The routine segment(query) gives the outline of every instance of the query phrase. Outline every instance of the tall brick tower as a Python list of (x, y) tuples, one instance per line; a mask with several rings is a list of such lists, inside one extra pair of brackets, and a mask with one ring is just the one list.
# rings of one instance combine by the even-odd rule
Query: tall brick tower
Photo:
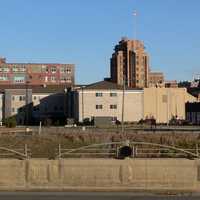
[(148, 87), (148, 83), (149, 63), (149, 57), (147, 53), (145, 51), (144, 43), (138, 40), (130, 40), (127, 38), (122, 38), (120, 42), (115, 47), (115, 51), (112, 55), (110, 67), (111, 81), (116, 83), (120, 85), (123, 85), (124, 78), (125, 80), (126, 86), (134, 88), (143, 88)]

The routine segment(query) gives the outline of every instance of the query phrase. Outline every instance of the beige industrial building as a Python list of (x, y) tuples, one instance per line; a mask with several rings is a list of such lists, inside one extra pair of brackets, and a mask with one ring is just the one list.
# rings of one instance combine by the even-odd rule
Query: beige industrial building
[(153, 117), (156, 119), (157, 123), (168, 123), (170, 119), (174, 116), (180, 119), (184, 119), (186, 118), (185, 113), (185, 103), (188, 102), (196, 102), (197, 98), (193, 96), (188, 93), (187, 92), (186, 88), (145, 88), (144, 91), (144, 118), (148, 118)]
[[(197, 98), (189, 94), (185, 88), (145, 88), (141, 90), (126, 88), (124, 97), (124, 122), (137, 122), (141, 119), (149, 118), (154, 117), (158, 123), (168, 123), (173, 116), (179, 119), (186, 119), (185, 108), (185, 102), (196, 102)], [(113, 83), (105, 81), (95, 83), (79, 89), (75, 90), (74, 108), (75, 106), (74, 113), (76, 120), (80, 122), (87, 118), (91, 119), (94, 117), (111, 117), (120, 121), (122, 120), (123, 91), (123, 87)]]
[[(101, 81), (87, 86), (83, 88), (77, 90), (75, 94), (75, 99), (74, 103), (75, 107), (75, 117), (80, 123), (83, 119), (87, 118), (91, 119), (94, 117), (111, 117), (116, 120), (122, 121), (122, 113), (123, 91), (123, 87), (113, 83), (105, 81)], [(124, 121), (131, 122), (135, 121), (139, 121), (143, 116), (143, 90), (136, 90), (126, 88), (124, 95)]]
[(115, 52), (112, 54), (110, 70), (111, 76), (111, 81), (117, 84), (122, 85), (123, 85), (124, 78), (126, 83), (127, 87), (136, 88), (143, 88), (148, 87), (149, 62), (149, 57), (147, 53), (145, 52), (145, 48), (143, 42), (138, 40), (131, 40), (127, 38), (122, 38), (122, 40), (115, 47)]

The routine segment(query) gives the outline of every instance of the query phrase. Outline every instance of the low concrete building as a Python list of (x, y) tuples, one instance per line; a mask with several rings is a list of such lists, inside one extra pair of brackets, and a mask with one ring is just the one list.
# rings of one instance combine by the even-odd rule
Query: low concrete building
[(184, 119), (186, 118), (185, 113), (185, 103), (188, 102), (196, 102), (197, 98), (193, 96), (188, 93), (187, 92), (186, 88), (145, 88), (144, 91), (144, 118), (148, 118), (153, 117), (156, 119), (157, 123), (168, 123), (170, 119), (174, 116), (175, 116), (180, 119)]
[(18, 125), (24, 125), (37, 124), (41, 121), (45, 123), (52, 123), (59, 122), (60, 124), (61, 119), (64, 124), (69, 113), (68, 112), (67, 87), (64, 86), (29, 86), (29, 88), (25, 88), (21, 87), (21, 90), (19, 87), (15, 87), (8, 89), (4, 89), (4, 98), (3, 109), (4, 113), (3, 117), (6, 118), (14, 116), (16, 119)]
[(55, 93), (51, 91), (39, 91), (41, 90), (35, 91), (33, 90), (32, 100), (33, 104), (32, 118), (33, 118), (34, 123), (38, 124), (40, 120), (41, 121), (47, 123), (48, 123), (47, 120), (59, 121), (61, 119), (65, 120), (63, 118), (67, 116), (66, 109), (67, 99), (65, 98), (65, 94), (62, 92), (55, 92)]
[(8, 118), (14, 116), (16, 117), (17, 124), (29, 124), (30, 119), (31, 120), (32, 96), (32, 90), (30, 89), (5, 89), (4, 92), (4, 118)]
[[(81, 122), (88, 117), (90, 120), (94, 117), (111, 117), (115, 120), (122, 121), (122, 116), (123, 94), (123, 87), (111, 82), (105, 81), (101, 81), (76, 90), (74, 96), (74, 116), (77, 121)], [(134, 89), (126, 88), (124, 95), (124, 121), (128, 122), (132, 122), (139, 121), (143, 116), (143, 90), (138, 90)]]

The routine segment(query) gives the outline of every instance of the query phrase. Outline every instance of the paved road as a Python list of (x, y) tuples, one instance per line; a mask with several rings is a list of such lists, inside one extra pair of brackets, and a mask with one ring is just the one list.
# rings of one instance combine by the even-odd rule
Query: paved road
[(189, 195), (185, 196), (164, 196), (146, 195), (131, 193), (113, 193), (115, 192), (109, 193), (102, 193), (96, 192), (98, 193), (80, 192), (70, 192), (66, 193), (62, 192), (58, 193), (52, 192), (54, 193), (43, 192), (39, 192), (35, 193), (31, 192), (30, 193), (18, 192), (11, 193), (9, 192), (0, 192), (0, 200), (199, 200), (200, 196), (193, 196)]

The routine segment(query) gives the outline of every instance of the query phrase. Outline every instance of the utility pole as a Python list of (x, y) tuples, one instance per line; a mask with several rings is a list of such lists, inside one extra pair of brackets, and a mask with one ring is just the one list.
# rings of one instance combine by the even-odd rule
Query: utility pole
[(28, 127), (29, 123), (29, 105), (30, 107), (29, 102), (29, 98), (28, 100), (29, 94), (28, 88), (29, 89), (28, 87), (29, 81), (30, 76), (29, 78), (29, 74), (27, 74), (26, 76), (25, 85), (26, 83), (25, 88), (25, 121), (26, 129)]
[(64, 113), (64, 122), (66, 125), (67, 121), (66, 123), (67, 113), (67, 104), (66, 106), (67, 102), (67, 89), (66, 76), (65, 78), (64, 81), (65, 79), (64, 93), (64, 103), (63, 101), (64, 105), (63, 103)]
[(169, 100), (170, 102), (169, 93), (169, 89), (171, 88), (167, 88), (167, 126), (169, 126), (169, 102), (170, 104)]
[(125, 86), (126, 78), (124, 74), (123, 81), (123, 86), (122, 101), (122, 118), (121, 127), (122, 131), (121, 129), (122, 133), (123, 135), (124, 133), (124, 107), (125, 101), (124, 103), (125, 99)]
[(82, 93), (81, 97), (82, 95), (82, 122), (84, 122), (84, 95), (83, 97), (84, 93), (83, 88), (84, 90), (83, 86), (84, 87), (83, 85), (81, 88)]

